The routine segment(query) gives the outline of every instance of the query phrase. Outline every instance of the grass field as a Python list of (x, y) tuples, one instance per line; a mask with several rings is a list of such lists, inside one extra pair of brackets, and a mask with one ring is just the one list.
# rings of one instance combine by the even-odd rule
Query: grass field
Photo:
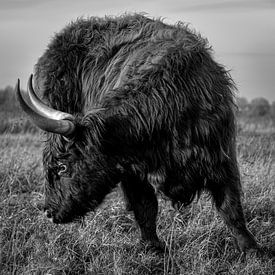
[[(41, 206), (43, 202), (43, 174), (41, 160), (42, 138), (37, 134), (8, 134), (0, 136), (0, 274), (189, 274), (274, 274), (275, 263), (271, 258), (265, 257), (260, 258), (253, 254), (248, 254), (245, 260), (236, 249), (233, 238), (217, 214), (209, 199), (205, 196), (180, 213), (173, 210), (168, 202), (159, 201), (158, 234), (166, 243), (165, 253), (161, 255), (150, 252), (146, 252), (136, 245), (139, 240), (139, 232), (132, 214), (126, 212), (121, 195), (118, 189), (108, 196), (102, 206), (94, 213), (89, 214), (83, 224), (55, 225), (48, 222), (41, 211)], [(238, 154), (244, 192), (243, 202), (248, 225), (250, 229), (262, 245), (270, 247), (275, 245), (275, 207), (274, 203), (275, 191), (275, 132), (266, 130), (262, 132), (240, 131), (238, 138)]]

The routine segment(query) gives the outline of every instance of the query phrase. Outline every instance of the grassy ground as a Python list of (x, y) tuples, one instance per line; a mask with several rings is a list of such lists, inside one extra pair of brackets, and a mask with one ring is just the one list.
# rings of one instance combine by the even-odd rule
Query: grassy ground
[[(163, 256), (144, 251), (138, 247), (139, 233), (132, 214), (126, 212), (119, 190), (114, 190), (99, 209), (87, 217), (85, 224), (80, 225), (76, 224), (60, 226), (49, 223), (44, 217), (40, 209), (43, 202), (43, 173), (41, 165), (41, 138), (37, 135), (22, 134), (18, 135), (0, 135), (0, 274), (197, 274), (274, 274), (274, 262), (268, 257), (259, 258), (252, 254), (248, 254), (245, 261), (241, 257), (234, 244), (234, 240), (216, 213), (210, 201), (204, 196), (181, 213), (174, 211), (167, 202), (160, 201), (158, 224), (158, 234), (165, 241), (167, 248)], [(245, 195), (243, 199), (245, 212), (249, 227), (260, 243), (266, 246), (274, 246), (275, 238), (274, 226), (275, 218), (275, 208), (274, 204), (275, 190), (275, 133), (268, 132), (254, 134), (247, 132), (240, 131), (238, 138), (238, 154)]]

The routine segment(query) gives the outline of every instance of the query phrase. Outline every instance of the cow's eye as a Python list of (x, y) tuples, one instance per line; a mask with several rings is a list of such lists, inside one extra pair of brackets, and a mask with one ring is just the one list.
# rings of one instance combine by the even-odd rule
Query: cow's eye
[(58, 175), (61, 175), (67, 171), (67, 165), (62, 163), (59, 163), (58, 168)]

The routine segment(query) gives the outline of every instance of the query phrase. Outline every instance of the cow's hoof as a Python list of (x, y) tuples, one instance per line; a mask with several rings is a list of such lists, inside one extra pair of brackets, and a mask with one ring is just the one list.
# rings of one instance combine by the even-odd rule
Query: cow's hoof
[(132, 205), (128, 202), (126, 202), (125, 205), (125, 209), (128, 213), (129, 212), (133, 211), (133, 209)]
[(270, 248), (266, 247), (258, 247), (257, 252), (256, 250), (256, 254), (258, 257), (262, 257), (275, 258), (275, 248), (273, 247)]
[(141, 249), (146, 251), (147, 252), (160, 253), (164, 253), (165, 249), (165, 244), (162, 242), (158, 240), (150, 241), (146, 240), (141, 240), (138, 245)]
[(271, 258), (271, 259), (275, 258), (275, 249), (273, 248), (262, 247), (258, 245), (256, 246), (258, 247), (251, 247), (242, 252), (242, 253), (240, 257), (242, 261), (246, 261), (246, 259), (251, 257), (266, 258)]
[(248, 251), (255, 251), (255, 252), (260, 249), (260, 247), (257, 243), (252, 235), (239, 235), (237, 238), (237, 243), (239, 248), (241, 252), (246, 253)]

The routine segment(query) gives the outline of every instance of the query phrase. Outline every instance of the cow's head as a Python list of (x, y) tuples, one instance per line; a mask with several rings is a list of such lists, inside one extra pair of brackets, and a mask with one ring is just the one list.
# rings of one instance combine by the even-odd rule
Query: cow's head
[(101, 140), (101, 135), (104, 127), (102, 122), (98, 115), (99, 111), (95, 111), (93, 115), (79, 116), (74, 116), (70, 114), (52, 109), (40, 100), (34, 91), (32, 84), (32, 75), (29, 80), (27, 92), (20, 92), (19, 79), (17, 86), (17, 94), (21, 107), (38, 127), (47, 132), (47, 137), (43, 154), (43, 162), (46, 175), (45, 192), (45, 210), (48, 217), (52, 219), (54, 223), (63, 223), (70, 222), (81, 217), (91, 210), (94, 210), (102, 201), (107, 193), (114, 187), (118, 180), (117, 170), (115, 168), (115, 163), (104, 155)]

